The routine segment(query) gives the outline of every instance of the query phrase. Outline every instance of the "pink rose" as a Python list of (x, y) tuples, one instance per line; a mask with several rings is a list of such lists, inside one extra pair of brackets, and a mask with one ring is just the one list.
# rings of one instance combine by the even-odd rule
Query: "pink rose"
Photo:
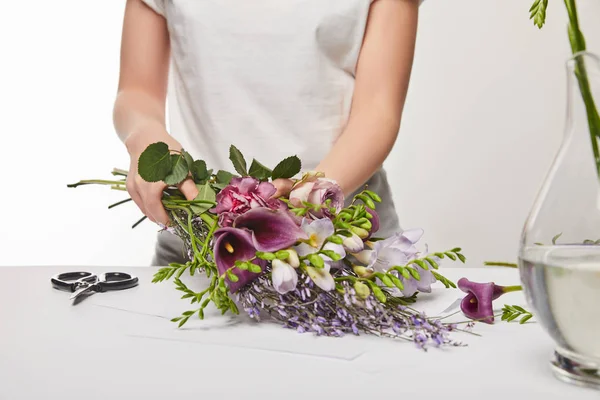
[[(296, 207), (302, 207), (304, 201), (316, 205), (323, 205), (327, 200), (331, 200), (330, 207), (334, 207), (339, 212), (342, 208), (344, 204), (344, 195), (338, 184), (333, 180), (325, 178), (312, 176), (306, 179), (292, 190), (289, 197), (290, 202)], [(324, 216), (329, 216), (329, 210), (325, 209), (319, 212), (311, 212), (315, 217), (320, 218)]]
[(261, 207), (273, 209), (287, 209), (284, 203), (277, 199), (272, 198), (277, 189), (269, 182), (260, 182), (256, 179), (251, 177), (245, 177), (243, 178), (233, 178), (228, 186), (219, 192), (216, 198), (217, 206), (210, 211), (220, 216), (220, 226), (231, 226), (236, 217), (252, 209)]

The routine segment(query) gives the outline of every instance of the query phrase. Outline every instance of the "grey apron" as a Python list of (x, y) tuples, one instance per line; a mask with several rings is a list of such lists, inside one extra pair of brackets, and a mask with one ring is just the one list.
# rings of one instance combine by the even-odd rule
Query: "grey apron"
[[(376, 236), (385, 238), (401, 230), (398, 217), (395, 208), (390, 187), (387, 179), (387, 175), (384, 169), (380, 169), (367, 181), (368, 189), (377, 193), (383, 201), (377, 205), (377, 210), (380, 220), (380, 228)], [(158, 234), (157, 242), (155, 248), (155, 253), (152, 262), (152, 266), (165, 266), (171, 263), (184, 263), (188, 260), (184, 248), (182, 240), (175, 235), (165, 231)], [(356, 193), (354, 193), (346, 199), (348, 204)]]

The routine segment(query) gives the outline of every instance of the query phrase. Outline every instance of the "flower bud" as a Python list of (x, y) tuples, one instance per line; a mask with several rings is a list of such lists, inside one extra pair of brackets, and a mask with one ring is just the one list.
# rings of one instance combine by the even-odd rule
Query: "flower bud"
[(355, 234), (362, 239), (365, 239), (369, 237), (369, 232), (366, 230), (365, 229), (353, 226), (351, 226), (350, 229), (351, 232)]
[(353, 270), (359, 277), (364, 278), (370, 278), (374, 273), (375, 272), (371, 269), (366, 267), (360, 266), (353, 266)]
[(364, 247), (364, 244), (361, 238), (357, 235), (353, 233), (352, 236), (343, 239), (343, 245), (346, 250), (351, 253), (356, 253), (362, 251)]
[(369, 296), (371, 292), (368, 286), (359, 281), (356, 281), (354, 285), (354, 290), (355, 288), (356, 293), (360, 298), (365, 299)]
[(299, 258), (297, 252), (292, 249), (288, 249), (286, 250), (289, 254), (288, 258), (286, 259), (287, 263), (291, 265), (294, 268), (298, 268), (300, 264)]

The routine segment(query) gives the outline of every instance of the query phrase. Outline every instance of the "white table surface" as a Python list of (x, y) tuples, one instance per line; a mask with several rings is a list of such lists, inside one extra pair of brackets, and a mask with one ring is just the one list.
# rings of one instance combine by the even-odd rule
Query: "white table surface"
[[(562, 383), (553, 377), (549, 362), (553, 353), (553, 344), (537, 322), (524, 325), (500, 322), (492, 326), (477, 323), (474, 331), (482, 336), (460, 334), (457, 338), (467, 343), (468, 347), (419, 351), (412, 343), (369, 336), (329, 338), (297, 333), (272, 323), (256, 323), (243, 316), (230, 317), (208, 312), (205, 321), (191, 319), (184, 328), (178, 329), (169, 319), (192, 307), (178, 295), (171, 282), (151, 284), (153, 268), (93, 268), (93, 272), (122, 271), (139, 275), (141, 285), (130, 290), (95, 294), (76, 305), (70, 304), (69, 294), (52, 288), (49, 279), (54, 273), (88, 269), (68, 267), (0, 267), (0, 400), (39, 399), (174, 399), (191, 396), (196, 399), (368, 399), (380, 396), (402, 399), (412, 396), (416, 399), (469, 399), (504, 400), (508, 398), (571, 399), (600, 399), (600, 393)], [(495, 269), (445, 269), (446, 276), (456, 280), (464, 275), (477, 281), (489, 281), (509, 285), (519, 283), (517, 270)], [(439, 313), (461, 296), (463, 292), (439, 288), (416, 303), (431, 315)], [(509, 293), (494, 304), (501, 308), (504, 303), (525, 305), (522, 293)], [(204, 282), (196, 278), (191, 285), (199, 287)]]

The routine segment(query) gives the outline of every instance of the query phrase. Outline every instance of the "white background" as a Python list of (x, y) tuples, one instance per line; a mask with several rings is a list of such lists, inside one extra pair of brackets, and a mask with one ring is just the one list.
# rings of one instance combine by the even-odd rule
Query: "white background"
[[(419, 37), (413, 75), (399, 140), (387, 164), (400, 215), (405, 227), (423, 226), (426, 240), (435, 249), (462, 246), (473, 267), (488, 259), (515, 261), (522, 226), (540, 185), (561, 142), (564, 121), (566, 77), (563, 64), (569, 55), (566, 27), (567, 18), (562, 0), (550, 0), (548, 23), (540, 32), (527, 18), (531, 0), (427, 0), (421, 8)], [(65, 185), (83, 178), (109, 178), (112, 167), (128, 167), (127, 155), (112, 128), (112, 106), (116, 89), (121, 28), (124, 0), (68, 0), (52, 1), (5, 1), (0, 10), (0, 105), (1, 149), (0, 166), (4, 176), (0, 198), (0, 265), (148, 265), (152, 254), (156, 228), (147, 222), (132, 231), (130, 227), (140, 216), (132, 203), (109, 211), (106, 206), (126, 196), (99, 186), (68, 190)], [(582, 25), (590, 50), (600, 52), (600, 0), (580, 0), (579, 5)]]

